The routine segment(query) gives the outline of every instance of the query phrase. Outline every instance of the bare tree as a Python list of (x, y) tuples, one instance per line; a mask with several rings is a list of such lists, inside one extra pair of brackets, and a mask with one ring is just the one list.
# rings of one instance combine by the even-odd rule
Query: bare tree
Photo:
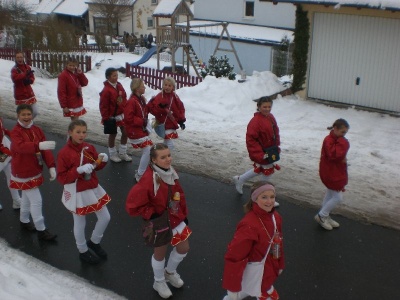
[(22, 0), (2, 0), (0, 3), (0, 16), (1, 14), (0, 23), (0, 28), (3, 28), (5, 26), (14, 26), (20, 22), (24, 22), (29, 19), (33, 8), (28, 5)]
[[(109, 35), (111, 40), (112, 45), (113, 27), (114, 23), (117, 27), (120, 21), (131, 16), (134, 0), (90, 0), (88, 3), (90, 4), (94, 13), (100, 17), (104, 18), (106, 25), (105, 34)], [(113, 54), (113, 48), (111, 44), (111, 54)]]

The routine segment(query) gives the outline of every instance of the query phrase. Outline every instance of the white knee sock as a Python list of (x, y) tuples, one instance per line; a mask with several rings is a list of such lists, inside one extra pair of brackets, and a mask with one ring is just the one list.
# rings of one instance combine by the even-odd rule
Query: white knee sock
[(127, 152), (127, 146), (126, 144), (124, 145), (121, 144), (119, 147), (119, 154), (126, 154)]
[(152, 257), (151, 264), (153, 269), (155, 282), (156, 281), (160, 281), (165, 280), (164, 272), (165, 264), (165, 259), (161, 260), (163, 261), (158, 261), (154, 258), (154, 254)]
[(117, 151), (116, 147), (112, 147), (114, 148), (108, 148), (110, 157), (111, 157), (117, 153)]
[(176, 251), (176, 247), (174, 247), (169, 257), (167, 265), (166, 270), (168, 273), (174, 273), (176, 270), (178, 266), (185, 257), (186, 257), (187, 253), (185, 254), (180, 254)]

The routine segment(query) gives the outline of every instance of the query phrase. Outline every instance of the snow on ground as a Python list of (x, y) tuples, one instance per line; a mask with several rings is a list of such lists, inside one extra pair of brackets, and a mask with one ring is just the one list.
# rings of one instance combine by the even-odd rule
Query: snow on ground
[[(350, 129), (347, 135), (351, 146), (348, 156), (349, 168), (349, 182), (344, 198), (344, 202), (335, 212), (352, 218), (400, 229), (400, 193), (398, 189), (400, 185), (400, 160), (398, 156), (400, 147), (400, 119), (383, 113), (360, 111), (353, 108), (336, 108), (292, 96), (288, 96), (274, 101), (272, 112), (277, 119), (281, 134), (281, 170), (275, 173), (271, 181), (276, 185), (280, 195), (288, 196), (293, 203), (312, 206), (316, 211), (321, 202), (325, 189), (318, 176), (318, 168), (321, 144), (323, 139), (329, 132), (326, 128), (339, 118), (345, 118), (350, 124)], [(244, 83), (208, 77), (200, 84), (194, 87), (178, 89), (177, 93), (185, 104), (187, 121), (185, 131), (179, 131), (180, 138), (175, 142), (174, 163), (178, 170), (209, 176), (221, 181), (231, 183), (232, 176), (242, 173), (252, 167), (246, 148), (245, 141), (246, 126), (256, 110), (256, 104), (252, 100), (267, 95), (273, 94), (283, 89), (277, 78), (270, 72), (254, 72)], [(127, 53), (117, 53), (113, 55), (101, 53), (91, 53), (93, 66), (100, 61), (102, 66), (87, 73), (89, 85), (83, 88), (84, 104), (89, 113), (84, 118), (88, 123), (89, 139), (106, 146), (107, 139), (100, 124), (100, 116), (98, 108), (99, 94), (103, 86), (105, 68), (125, 66), (125, 62), (134, 62), (141, 57)], [(57, 79), (49, 79), (36, 70), (36, 81), (33, 86), (39, 102), (40, 114), (35, 122), (44, 128), (56, 133), (66, 134), (69, 119), (62, 117), (56, 93)], [(14, 63), (10, 61), (0, 60), (0, 68), (4, 71), (0, 74), (1, 118), (15, 118), (15, 108), (9, 71)], [(120, 80), (129, 95), (130, 80), (120, 73)], [(148, 99), (159, 92), (147, 87), (145, 96)], [(19, 276), (6, 275), (3, 270), (1, 276), (6, 281)], [(156, 67), (156, 61), (152, 59), (142, 66)], [(162, 142), (159, 138), (152, 134), (153, 141)], [(12, 251), (3, 247), (0, 252)], [(220, 201), (230, 201), (230, 199), (220, 199)]]

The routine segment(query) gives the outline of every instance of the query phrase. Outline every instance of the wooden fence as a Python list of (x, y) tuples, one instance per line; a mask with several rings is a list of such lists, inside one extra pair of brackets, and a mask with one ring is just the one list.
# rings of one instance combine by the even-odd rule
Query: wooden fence
[[(38, 51), (25, 50), (24, 52), (25, 56), (25, 60), (28, 65), (41, 69), (47, 70), (49, 73), (53, 74), (60, 73), (64, 68), (67, 61), (72, 58), (77, 60), (79, 65), (83, 72), (87, 72), (91, 70), (91, 57), (86, 55), (79, 55), (67, 54), (63, 53), (61, 54)], [(0, 48), (0, 58), (14, 61), (17, 50), (9, 48)]]
[(202, 82), (202, 78), (200, 77), (173, 73), (154, 69), (145, 67), (136, 66), (132, 66), (128, 63), (126, 63), (126, 76), (132, 78), (136, 77), (140, 77), (148, 86), (154, 89), (162, 89), (162, 82), (165, 77), (170, 76), (174, 78), (176, 82), (176, 89), (183, 87), (187, 87), (194, 86)]

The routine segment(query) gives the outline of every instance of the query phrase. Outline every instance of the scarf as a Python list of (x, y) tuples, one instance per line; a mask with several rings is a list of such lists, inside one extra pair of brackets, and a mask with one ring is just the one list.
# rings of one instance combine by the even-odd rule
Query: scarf
[(158, 182), (158, 177), (164, 182), (169, 185), (175, 185), (175, 180), (179, 179), (178, 175), (172, 166), (166, 171), (162, 169), (154, 164), (152, 164), (153, 172), (153, 177), (154, 195), (156, 195), (160, 185)]
[(33, 120), (27, 125), (26, 126), (21, 122), (18, 120), (19, 125), (24, 128), (31, 128), (31, 127), (33, 124)]

